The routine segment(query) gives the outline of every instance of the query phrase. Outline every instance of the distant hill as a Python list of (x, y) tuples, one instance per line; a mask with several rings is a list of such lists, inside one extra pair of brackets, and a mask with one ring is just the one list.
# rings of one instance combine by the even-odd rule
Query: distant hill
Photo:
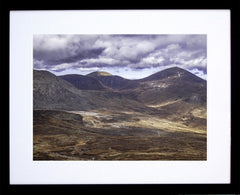
[(79, 75), (75, 74), (71, 74), (67, 75), (59, 76), (61, 78), (67, 81), (76, 87), (76, 88), (84, 90), (105, 90), (106, 88), (96, 79), (92, 77), (88, 76)]
[(115, 90), (119, 90), (135, 88), (137, 85), (138, 87), (138, 82), (133, 80), (126, 79), (122, 77), (114, 75), (109, 74), (111, 73), (101, 72), (94, 72), (89, 74), (86, 76), (92, 77), (96, 79), (102, 83), (103, 85), (107, 87)]
[(173, 68), (166, 69), (162, 71), (160, 71), (145, 78), (139, 80), (142, 81), (147, 81), (160, 80), (170, 78), (182, 78), (186, 81), (193, 82), (191, 81), (198, 82), (204, 82), (204, 80), (189, 72), (185, 70), (178, 67), (171, 67)]
[(168, 101), (172, 101), (180, 99), (183, 101), (196, 104), (206, 104), (206, 81), (187, 71), (183, 69), (177, 67), (173, 67), (156, 73), (145, 78), (139, 80), (142, 89), (138, 93), (138, 99), (143, 102), (150, 104), (157, 104)]
[(109, 73), (104, 71), (97, 71), (93, 72), (87, 75), (92, 77), (105, 76), (111, 76), (113, 75)]

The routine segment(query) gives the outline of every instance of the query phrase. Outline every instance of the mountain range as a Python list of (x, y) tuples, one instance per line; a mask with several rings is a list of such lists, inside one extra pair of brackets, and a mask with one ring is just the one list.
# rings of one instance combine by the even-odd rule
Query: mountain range
[(61, 76), (57, 76), (47, 71), (34, 70), (34, 85), (33, 89), (34, 103), (34, 109), (86, 110), (105, 108), (117, 108), (121, 107), (123, 109), (149, 109), (165, 103), (167, 106), (167, 102), (173, 102), (173, 104), (188, 103), (197, 106), (206, 106), (206, 81), (183, 69), (177, 67), (173, 67), (156, 73), (142, 79), (131, 80), (105, 72), (94, 72), (87, 75), (80, 75), (72, 74)]
[(206, 148), (207, 108), (207, 82), (186, 70), (177, 67), (173, 67), (156, 73), (141, 79), (131, 80), (105, 72), (93, 72), (87, 75), (68, 74), (70, 75), (57, 76), (47, 71), (39, 70), (33, 70), (33, 158), (35, 160), (206, 160), (207, 156)]

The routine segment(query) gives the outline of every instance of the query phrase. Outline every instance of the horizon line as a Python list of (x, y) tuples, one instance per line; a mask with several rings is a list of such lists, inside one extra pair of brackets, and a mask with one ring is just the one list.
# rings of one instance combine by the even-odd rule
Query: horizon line
[(194, 75), (203, 80), (207, 81), (207, 79), (201, 77), (188, 70), (177, 66), (173, 66), (173, 67), (163, 69), (154, 73), (152, 73), (147, 76), (141, 78), (137, 78), (133, 79), (127, 78), (123, 76), (115, 74), (110, 73), (106, 71), (100, 71), (102, 70), (97, 71), (93, 71), (88, 73), (84, 75), (85, 74), (74, 73), (66, 74), (58, 75), (54, 72), (56, 71), (54, 71), (43, 69), (39, 69), (33, 68), (33, 70), (40, 71), (46, 71), (51, 73), (58, 77), (62, 76), (71, 75), (77, 75), (90, 77), (88, 75), (97, 72), (95, 73), (100, 72), (104, 72), (110, 74), (109, 76), (118, 76), (125, 79), (130, 80), (140, 80), (148, 77), (157, 73), (161, 72), (165, 70), (176, 68), (178, 68), (186, 71)]

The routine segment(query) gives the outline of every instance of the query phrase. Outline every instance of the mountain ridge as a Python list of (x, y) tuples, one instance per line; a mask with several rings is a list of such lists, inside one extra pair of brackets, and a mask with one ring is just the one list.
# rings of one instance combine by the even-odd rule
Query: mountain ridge
[(173, 104), (178, 106), (180, 110), (181, 105), (176, 101), (181, 100), (182, 103), (192, 105), (206, 105), (206, 81), (183, 69), (177, 68), (172, 68), (163, 70), (142, 79), (133, 80), (129, 80), (119, 76), (107, 74), (108, 76), (98, 74), (93, 77), (86, 75), (78, 75), (74, 74), (57, 76), (47, 71), (42, 71), (34, 70), (34, 108), (37, 109), (41, 108), (48, 109), (86, 110), (111, 107), (115, 109), (122, 107), (128, 109), (142, 109), (145, 107), (153, 109), (152, 105), (160, 105), (165, 104), (168, 102), (176, 102)]
[(103, 71), (96, 71), (92, 72), (86, 75), (89, 76), (93, 76), (91, 77), (100, 76), (113, 76), (111, 73)]
[[(139, 87), (139, 83), (166, 79), (170, 77), (172, 77), (175, 81), (179, 78), (183, 78), (185, 81), (192, 82), (192, 81), (197, 82), (203, 83), (207, 81), (186, 70), (178, 67), (173, 67), (171, 68), (165, 69), (140, 79), (128, 79), (117, 75), (113, 75), (107, 72), (101, 71), (95, 71), (86, 75), (76, 74), (70, 74), (59, 76), (60, 77), (69, 82), (79, 89), (92, 90), (102, 90), (106, 89), (121, 90), (132, 89), (138, 87)], [(89, 83), (92, 85), (90, 86), (84, 86), (85, 83)]]
[(159, 80), (174, 76), (177, 77), (186, 76), (190, 76), (191, 74), (191, 79), (194, 79), (194, 81), (199, 81), (197, 82), (205, 81), (205, 80), (199, 77), (187, 70), (177, 67), (171, 67), (173, 68), (168, 68), (157, 72), (146, 77), (138, 80), (142, 81), (146, 81)]
[[(139, 79), (129, 79), (122, 76), (116, 75), (114, 75), (108, 72), (104, 71), (94, 71), (86, 75), (78, 74), (69, 74), (61, 75), (60, 77), (66, 76), (69, 75), (78, 75), (91, 77), (95, 78), (100, 77), (107, 77), (107, 76), (111, 77), (111, 76), (115, 77), (119, 77), (126, 80), (133, 81), (148, 81), (157, 79), (161, 79), (166, 78), (166, 77), (176, 75), (178, 72), (181, 76), (181, 74), (189, 74), (194, 75), (192, 76), (198, 78), (201, 80), (206, 81), (206, 80), (200, 77), (185, 69), (174, 66), (176, 67), (167, 68), (152, 74)], [(157, 78), (158, 77), (160, 78)]]

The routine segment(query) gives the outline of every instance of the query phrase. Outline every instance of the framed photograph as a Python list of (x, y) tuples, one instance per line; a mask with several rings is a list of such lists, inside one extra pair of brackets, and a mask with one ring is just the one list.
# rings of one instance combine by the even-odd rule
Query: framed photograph
[(78, 10), (74, 11), (10, 11), (10, 184), (230, 184), (231, 116), (231, 63), (230, 10)]

